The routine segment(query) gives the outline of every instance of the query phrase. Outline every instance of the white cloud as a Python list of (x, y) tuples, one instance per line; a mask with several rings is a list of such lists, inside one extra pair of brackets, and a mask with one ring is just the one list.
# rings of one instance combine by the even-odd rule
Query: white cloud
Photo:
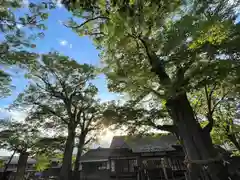
[(63, 6), (61, 2), (61, 0), (57, 0), (57, 7), (62, 8)]
[(27, 112), (25, 111), (24, 111), (13, 110), (9, 112), (10, 115), (13, 120), (20, 121), (24, 121), (27, 116)]
[(58, 8), (62, 8), (63, 6), (61, 2), (61, 0), (52, 0), (52, 2), (54, 2)]
[(29, 0), (22, 0), (22, 6), (24, 7), (28, 7), (29, 3)]
[(63, 23), (63, 21), (62, 20), (58, 20), (58, 22), (61, 26)]
[(18, 29), (20, 29), (24, 26), (22, 24), (18, 24), (16, 25)]
[(73, 45), (66, 40), (60, 39), (58, 39), (59, 44), (62, 46), (68, 47), (68, 48), (72, 49)]
[(29, 108), (24, 111), (22, 110), (10, 110), (7, 108), (0, 108), (0, 115), (1, 113), (0, 119), (4, 119), (8, 120), (19, 121), (17, 122), (21, 121), (24, 121), (27, 116)]
[(68, 45), (68, 41), (64, 40), (60, 40), (60, 45), (64, 46)]

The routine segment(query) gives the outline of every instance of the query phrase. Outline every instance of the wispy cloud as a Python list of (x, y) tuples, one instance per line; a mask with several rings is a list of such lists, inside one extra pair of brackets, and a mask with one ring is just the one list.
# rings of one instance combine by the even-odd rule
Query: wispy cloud
[(63, 46), (67, 47), (71, 49), (73, 46), (73, 45), (66, 40), (62, 39), (58, 39), (59, 44), (62, 46)]
[(29, 0), (22, 0), (22, 6), (24, 7), (28, 7), (29, 3)]
[(65, 46), (69, 45), (68, 44), (68, 41), (64, 40), (60, 40), (60, 45)]
[(16, 25), (18, 29), (20, 29), (24, 26), (22, 24), (18, 24)]
[(26, 111), (18, 110), (9, 110), (6, 108), (0, 108), (0, 111), (1, 115), (0, 119), (5, 120), (3, 119), (8, 120), (18, 121), (19, 122), (24, 121), (27, 116), (28, 112), (27, 114), (27, 109)]
[(58, 23), (61, 25), (63, 25), (63, 21), (62, 20), (58, 20)]
[(58, 8), (62, 8), (63, 6), (61, 2), (61, 0), (52, 0), (52, 2), (54, 2)]

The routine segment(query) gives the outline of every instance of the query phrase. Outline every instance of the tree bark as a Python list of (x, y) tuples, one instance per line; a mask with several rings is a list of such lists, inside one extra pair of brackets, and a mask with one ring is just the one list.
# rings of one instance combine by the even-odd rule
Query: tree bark
[(85, 141), (85, 135), (80, 135), (79, 138), (78, 150), (75, 162), (74, 169), (74, 178), (72, 179), (77, 180), (81, 179), (80, 178), (80, 173), (79, 169), (80, 165), (80, 161), (84, 145)]
[(21, 152), (19, 158), (17, 167), (17, 171), (15, 176), (15, 180), (25, 180), (25, 172), (27, 164), (27, 162), (29, 154), (28, 152)]
[(75, 130), (74, 128), (70, 128), (69, 130), (68, 128), (68, 134), (67, 141), (66, 141), (64, 153), (63, 158), (62, 166), (60, 171), (59, 180), (71, 180), (72, 172), (72, 155), (74, 147)]
[[(206, 168), (206, 172), (210, 175), (211, 180), (227, 180), (229, 176), (227, 168), (224, 166), (223, 162), (219, 157), (218, 153), (213, 146), (210, 134), (208, 131), (204, 131), (200, 126), (200, 125), (195, 118), (193, 110), (187, 98), (186, 93), (182, 93), (175, 97), (167, 100), (167, 106), (169, 113), (173, 120), (175, 125), (177, 126), (177, 130), (179, 135), (183, 141), (184, 148), (185, 148), (189, 171), (189, 179), (196, 180), (200, 178), (202, 167), (203, 164)], [(198, 159), (206, 162), (203, 163), (199, 163)], [(215, 159), (215, 161), (212, 160)]]

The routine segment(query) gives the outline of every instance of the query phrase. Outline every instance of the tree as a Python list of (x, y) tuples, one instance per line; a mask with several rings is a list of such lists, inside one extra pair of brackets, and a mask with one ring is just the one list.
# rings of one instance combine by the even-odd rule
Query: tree
[(76, 135), (76, 129), (79, 128), (80, 132), (79, 154), (78, 158), (80, 158), (82, 147), (86, 142), (85, 140), (87, 133), (99, 127), (100, 106), (98, 100), (96, 99), (97, 89), (91, 82), (96, 76), (94, 67), (87, 64), (79, 64), (74, 60), (56, 53), (50, 53), (41, 56), (41, 60), (34, 65), (29, 67), (28, 77), (30, 78), (31, 82), (29, 86), (24, 93), (21, 94), (15, 104), (23, 108), (30, 107), (34, 110), (30, 115), (31, 119), (35, 119), (35, 122), (41, 127), (52, 129), (56, 132), (61, 132), (62, 137), (67, 131), (67, 136), (64, 151), (62, 166), (60, 174), (60, 179), (65, 179), (63, 180), (71, 179), (72, 161), (72, 154), (74, 146), (74, 142)]
[(206, 120), (209, 122), (205, 128), (210, 128), (211, 134), (214, 144), (223, 145), (234, 146), (238, 151), (240, 150), (239, 137), (239, 125), (237, 121), (238, 117), (238, 108), (239, 100), (238, 95), (235, 91), (234, 85), (226, 85), (225, 82), (223, 84), (219, 84), (215, 83), (216, 84), (210, 86), (206, 86), (200, 90), (192, 93), (192, 96), (190, 96), (190, 100), (194, 109), (195, 116), (201, 121), (204, 126), (206, 125)]
[[(25, 62), (31, 63), (30, 62), (36, 59), (36, 54), (29, 52), (29, 48), (35, 48), (36, 45), (32, 42), (35, 38), (44, 36), (43, 31), (46, 28), (44, 24), (44, 20), (48, 18), (48, 14), (46, 11), (47, 9), (54, 8), (54, 4), (50, 2), (33, 3), (29, 3), (27, 6), (28, 12), (23, 15), (19, 17), (16, 13), (16, 9), (24, 9), (24, 0), (1, 0), (0, 5), (0, 32), (2, 36), (0, 43), (0, 65), (4, 67), (0, 69), (0, 98), (7, 96), (11, 92), (12, 86), (10, 86), (11, 80), (11, 73), (4, 71), (10, 66), (22, 64)], [(25, 27), (36, 32), (34, 35), (26, 35)]]
[(74, 175), (73, 179), (76, 180), (80, 179), (80, 174), (79, 169), (80, 165), (80, 161), (84, 148), (91, 142), (96, 140), (96, 135), (104, 128), (103, 119), (103, 113), (105, 109), (104, 105), (99, 102), (101, 101), (91, 98), (95, 95), (93, 94), (89, 94), (90, 96), (86, 98), (85, 97), (84, 104), (86, 105), (76, 103), (76, 107), (78, 107), (82, 112), (82, 114), (79, 119), (79, 124), (78, 126), (79, 134), (77, 134), (78, 139), (77, 150), (78, 148), (74, 166)]
[[(24, 179), (24, 177), (27, 161), (29, 154), (29, 150), (33, 148), (36, 144), (35, 144), (39, 138), (39, 133), (36, 127), (23, 123), (14, 122), (11, 122), (7, 123), (3, 130), (0, 132), (1, 136), (0, 141), (2, 149), (3, 148), (14, 152), (13, 155), (16, 152), (20, 154), (19, 157), (16, 176), (15, 177), (16, 180), (20, 180)], [(8, 161), (11, 162), (11, 160)], [(6, 168), (7, 170), (7, 165)]]
[(25, 121), (21, 122), (13, 121), (1, 122), (2, 126), (2, 130), (0, 132), (0, 144), (1, 148), (3, 148), (13, 152), (13, 153), (5, 167), (6, 171), (10, 162), (15, 153), (19, 153), (19, 157), (16, 176), (15, 177), (16, 180), (20, 180), (25, 178), (25, 171), (27, 163), (29, 156), (39, 156), (43, 154), (49, 155), (53, 156), (56, 155), (56, 150), (61, 150), (61, 144), (65, 143), (65, 138), (57, 137), (59, 138), (50, 138), (45, 135), (38, 126), (37, 127), (35, 122), (30, 124)]
[[(235, 24), (236, 14), (234, 13), (235, 7), (238, 7), (238, 0), (231, 4), (223, 0), (219, 1), (210, 0), (208, 1), (164, 1), (111, 1), (62, 1), (77, 16), (87, 20), (81, 24), (71, 21), (66, 25), (72, 28), (80, 35), (90, 35), (96, 44), (102, 51), (102, 59), (105, 65), (106, 74), (109, 80), (109, 89), (116, 92), (122, 92), (127, 93), (135, 100), (150, 93), (161, 100), (165, 100), (167, 109), (177, 131), (176, 132), (181, 139), (186, 152), (186, 156), (189, 169), (189, 178), (194, 180), (199, 178), (201, 171), (205, 171), (211, 179), (225, 180), (231, 177), (213, 145), (210, 133), (211, 128), (206, 128), (211, 125), (202, 128), (194, 115), (194, 111), (187, 97), (188, 93), (193, 89), (198, 89), (207, 85), (211, 85), (213, 80), (217, 79), (221, 81), (225, 80), (230, 75), (235, 78), (239, 70), (239, 53), (236, 43), (239, 38), (239, 25)], [(208, 168), (203, 169), (203, 165)]]

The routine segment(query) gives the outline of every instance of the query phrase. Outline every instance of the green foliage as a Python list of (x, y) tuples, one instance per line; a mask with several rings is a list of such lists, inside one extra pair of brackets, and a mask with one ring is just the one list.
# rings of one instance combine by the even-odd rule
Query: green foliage
[[(6, 70), (10, 67), (8, 66), (23, 64), (26, 62), (30, 63), (34, 60), (36, 56), (32, 53), (26, 52), (27, 49), (35, 48), (36, 46), (32, 41), (40, 36), (43, 36), (43, 30), (46, 28), (44, 24), (44, 20), (46, 20), (48, 16), (47, 9), (54, 8), (54, 4), (50, 2), (43, 2), (38, 4), (36, 3), (29, 3), (28, 7), (24, 7), (24, 1), (22, 0), (1, 0), (0, 5), (0, 32), (2, 36), (0, 43), (0, 63), (1, 67), (0, 72), (0, 86), (1, 84), (0, 93), (0, 98), (1, 98), (10, 94), (12, 87), (10, 86), (11, 80), (10, 75)], [(28, 10), (24, 15), (20, 16), (16, 15), (16, 11), (20, 9), (24, 11), (24, 8)], [(26, 27), (28, 31), (29, 30), (34, 31), (34, 35), (30, 35), (30, 36), (26, 34)], [(3, 69), (6, 72), (2, 72), (2, 65)]]
[[(134, 106), (135, 103), (129, 103), (129, 102), (122, 105), (120, 105), (112, 102), (108, 104), (108, 108), (104, 111), (105, 125), (113, 127), (116, 129), (123, 128), (125, 132), (127, 132), (131, 134), (139, 134), (155, 132), (158, 130), (171, 131), (169, 127), (171, 127), (172, 122), (167, 113), (166, 109), (161, 107), (159, 108), (158, 109), (155, 103), (153, 106), (149, 106), (149, 103), (144, 104), (141, 106)], [(170, 126), (164, 126), (166, 127), (160, 126), (163, 124), (167, 124)]]
[[(27, 121), (29, 123), (37, 124), (38, 129), (41, 128), (47, 133), (47, 131), (52, 130), (55, 137), (41, 140), (37, 142), (40, 148), (37, 152), (46, 154), (46, 151), (51, 154), (54, 150), (49, 149), (49, 144), (53, 148), (66, 152), (70, 154), (72, 150), (68, 143), (74, 144), (74, 138), (79, 138), (80, 150), (94, 139), (96, 134), (103, 127), (102, 122), (102, 113), (105, 108), (97, 97), (98, 89), (92, 83), (97, 74), (93, 66), (86, 64), (79, 64), (74, 60), (71, 59), (56, 52), (49, 52), (51, 53), (42, 55), (36, 63), (27, 64), (29, 72), (25, 77), (29, 79), (30, 83), (27, 89), (19, 95), (12, 108), (21, 108), (31, 107)], [(63, 166), (68, 164), (72, 159), (64, 159)], [(64, 151), (64, 148), (68, 148), (68, 151)]]
[(4, 71), (0, 70), (0, 98), (4, 97), (5, 96), (9, 95), (10, 91), (10, 83), (11, 79), (9, 75), (10, 74), (5, 73)]
[(66, 139), (66, 137), (60, 136), (56, 137), (44, 137), (37, 140), (39, 141), (36, 142), (34, 147), (33, 150), (35, 153), (35, 154), (40, 155), (40, 157), (44, 155), (44, 157), (46, 156), (53, 157), (57, 155), (59, 151), (62, 152), (64, 151), (64, 147)]
[(24, 109), (27, 106), (33, 106), (33, 111), (31, 112), (30, 119), (35, 121), (39, 126), (48, 129), (53, 129), (60, 132), (67, 127), (76, 128), (80, 121), (83, 121), (83, 114), (79, 114), (83, 111), (90, 117), (89, 115), (98, 112), (98, 101), (96, 97), (98, 90), (90, 81), (94, 79), (96, 75), (94, 67), (86, 64), (79, 64), (75, 61), (69, 58), (54, 52), (41, 56), (41, 61), (34, 64), (29, 64), (29, 72), (26, 77), (30, 79), (30, 84), (26, 91), (20, 94), (14, 105)]
[(5, 160), (0, 160), (0, 168), (3, 168), (5, 164), (4, 161)]
[[(240, 50), (238, 45), (239, 39), (240, 25), (235, 23), (237, 17), (236, 10), (239, 6), (239, 1), (229, 2), (225, 0), (216, 1), (212, 0), (206, 1), (199, 0), (189, 1), (167, 1), (163, 0), (157, 1), (82, 1), (68, 1), (64, 4), (72, 11), (75, 16), (87, 20), (83, 23), (79, 24), (72, 19), (68, 22), (68, 26), (80, 35), (89, 35), (101, 51), (101, 58), (104, 65), (103, 70), (108, 79), (108, 86), (110, 91), (122, 93), (135, 102), (130, 107), (126, 105), (114, 108), (106, 112), (108, 119), (112, 118), (112, 121), (119, 122), (131, 127), (133, 123), (143, 126), (148, 118), (144, 116), (146, 112), (151, 111), (157, 116), (163, 106), (156, 108), (148, 106), (150, 100), (158, 104), (166, 102), (182, 93), (187, 93), (197, 116), (196, 118), (202, 120), (206, 120), (207, 113), (210, 112), (215, 121), (215, 126), (212, 131), (212, 136), (215, 143), (221, 144), (229, 140), (229, 132), (237, 137), (238, 126), (234, 121), (234, 114), (236, 114), (236, 104), (228, 101), (222, 103), (222, 100), (226, 100), (224, 94), (230, 90), (230, 94), (226, 97), (229, 98), (239, 96), (240, 70), (239, 62), (240, 56)], [(209, 104), (205, 102), (204, 93), (204, 87), (210, 94), (211, 88), (217, 84), (218, 87), (211, 98), (211, 104), (213, 104), (209, 111)], [(230, 115), (226, 109), (229, 104), (234, 104)], [(138, 105), (145, 105), (144, 111), (138, 110)], [(229, 126), (230, 131), (226, 134), (226, 128)], [(212, 113), (212, 107), (216, 108)], [(222, 111), (223, 115), (218, 111)]]
[(40, 155), (36, 157), (37, 165), (36, 163), (35, 168), (36, 170), (41, 172), (42, 171), (49, 167), (49, 166), (51, 162), (48, 156), (42, 155)]
[(36, 123), (29, 123), (25, 121), (21, 122), (13, 121), (3, 121), (1, 122), (0, 141), (0, 147), (7, 150), (11, 151), (15, 151), (18, 153), (22, 153), (27, 152), (33, 155), (41, 154), (54, 155), (56, 154), (56, 151), (63, 150), (63, 148), (61, 148), (65, 142), (65, 138), (61, 137), (55, 138), (50, 138), (46, 136), (38, 126)]
[[(103, 70), (108, 78), (108, 85), (110, 90), (116, 92), (123, 92), (128, 94), (135, 99), (144, 94), (150, 94), (157, 98), (165, 99), (168, 97), (174, 96), (176, 91), (189, 91), (203, 86), (203, 80), (206, 84), (211, 83), (212, 79), (221, 78), (225, 77), (230, 71), (235, 71), (233, 67), (239, 67), (231, 62), (222, 61), (221, 55), (222, 51), (216, 51), (216, 46), (223, 46), (236, 33), (237, 27), (234, 23), (233, 7), (229, 5), (224, 1), (209, 1), (208, 6), (202, 1), (189, 1), (185, 4), (180, 1), (162, 1), (138, 1), (138, 3), (133, 3), (125, 1), (110, 1), (107, 8), (101, 5), (102, 1), (95, 1), (90, 4), (85, 4), (85, 1), (80, 1), (74, 5), (69, 5), (75, 15), (87, 20), (86, 22), (79, 25), (71, 20), (68, 25), (78, 33), (84, 32), (85, 35), (90, 35), (93, 39), (98, 47), (102, 49), (102, 59), (105, 66)], [(154, 72), (152, 72), (152, 66), (149, 62), (149, 54), (147, 50), (157, 55), (159, 63), (163, 65), (172, 82), (166, 87), (164, 87)], [(86, 12), (85, 6), (89, 6), (89, 13)], [(217, 7), (215, 9), (209, 8), (209, 6)], [(225, 65), (229, 62), (229, 66)], [(235, 7), (238, 2), (236, 1)]]
[(228, 80), (226, 85), (225, 81), (218, 85), (215, 81), (215, 84), (199, 90), (197, 91), (193, 91), (189, 96), (193, 109), (194, 107), (195, 114), (201, 123), (203, 128), (208, 126), (209, 122), (209, 114), (213, 121), (213, 127), (211, 131), (212, 140), (214, 144), (221, 145), (226, 145), (230, 147), (234, 150), (235, 149), (237, 150), (240, 146), (240, 135), (239, 137), (240, 127), (238, 121), (238, 109), (239, 99), (235, 91), (234, 84), (230, 84)]
[(3, 148), (12, 151), (17, 151), (18, 153), (25, 152), (32, 148), (39, 137), (39, 132), (35, 126), (24, 123), (16, 122), (8, 122), (4, 124), (3, 129), (0, 133), (1, 135), (0, 142), (1, 148)]

